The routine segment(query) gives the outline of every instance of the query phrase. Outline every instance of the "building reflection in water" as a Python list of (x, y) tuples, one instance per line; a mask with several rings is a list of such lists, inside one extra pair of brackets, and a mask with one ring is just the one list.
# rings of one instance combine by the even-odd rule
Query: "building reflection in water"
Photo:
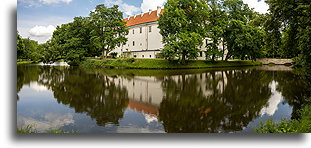
[[(120, 120), (124, 118), (124, 110), (131, 109), (140, 112), (145, 116), (147, 122), (160, 122), (164, 127), (165, 132), (229, 132), (240, 131), (246, 128), (249, 123), (255, 119), (265, 115), (273, 116), (281, 102), (288, 102), (294, 105), (294, 109), (297, 110), (305, 103), (302, 101), (295, 101), (297, 98), (296, 94), (303, 95), (302, 89), (306, 87), (302, 79), (295, 77), (293, 73), (284, 71), (279, 72), (251, 69), (215, 70), (193, 71), (145, 71), (141, 70), (134, 72), (127, 70), (123, 70), (121, 74), (116, 70), (106, 70), (103, 72), (89, 72), (76, 68), (70, 68), (40, 67), (19, 67), (18, 72), (18, 91), (26, 84), (34, 82), (44, 86), (53, 92), (54, 96), (58, 103), (64, 104), (74, 109), (76, 113), (85, 113), (91, 118), (96, 120), (96, 124), (100, 126), (105, 126), (109, 124), (119, 125)], [(293, 88), (289, 89), (290, 84), (300, 89)], [(30, 78), (29, 73), (33, 73)]]

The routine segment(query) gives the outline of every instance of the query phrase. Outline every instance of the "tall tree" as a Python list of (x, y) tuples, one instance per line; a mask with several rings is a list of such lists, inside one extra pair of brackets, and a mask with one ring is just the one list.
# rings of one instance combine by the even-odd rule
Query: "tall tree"
[(207, 14), (208, 16), (207, 9), (207, 4), (202, 0), (168, 0), (165, 6), (165, 11), (161, 16), (158, 21), (159, 22), (160, 34), (162, 35), (164, 44), (164, 48), (162, 52), (165, 58), (171, 60), (177, 58), (183, 62), (189, 59), (194, 59), (198, 56), (199, 48), (202, 44), (203, 40), (205, 36), (205, 25), (207, 21)]
[(16, 39), (17, 43), (17, 59), (21, 59), (24, 58), (25, 54), (25, 44), (23, 43), (23, 39), (22, 38), (17, 31), (17, 36), (16, 37), (17, 41)]
[(210, 59), (215, 62), (215, 58), (218, 57), (223, 57), (224, 54), (219, 47), (224, 35), (224, 29), (225, 31), (227, 17), (222, 9), (221, 4), (218, 0), (207, 0), (207, 4), (209, 5), (208, 13), (209, 13), (208, 18), (206, 30), (206, 36), (208, 39), (206, 46), (207, 48), (206, 54), (207, 56), (211, 56)]
[(93, 30), (91, 31), (91, 35), (92, 35), (91, 39), (94, 44), (94, 46), (100, 49), (102, 49), (102, 57), (105, 58), (112, 50), (121, 45), (123, 45), (127, 42), (127, 38), (125, 37), (128, 33), (128, 30), (125, 24), (127, 24), (126, 23), (122, 21), (123, 16), (122, 12), (118, 10), (118, 6), (116, 5), (110, 8), (105, 7), (105, 5), (101, 4), (102, 5), (97, 5), (95, 10), (90, 13), (90, 17), (91, 21), (94, 26)]
[(30, 39), (31, 38), (25, 38), (27, 39), (23, 39), (23, 42), (25, 46), (25, 53), (26, 51), (25, 57), (28, 59), (35, 61), (37, 61), (39, 57), (38, 58), (39, 54), (37, 50), (38, 46), (38, 42)]
[(277, 21), (281, 22), (281, 25), (276, 28), (284, 31), (287, 33), (285, 38), (288, 42), (285, 43), (292, 48), (286, 48), (299, 53), (304, 62), (303, 63), (306, 67), (311, 68), (311, 44), (310, 46), (311, 38), (311, 11), (311, 5), (310, 0), (267, 0), (266, 2), (269, 6), (270, 13), (272, 18)]
[(227, 49), (228, 51), (225, 60), (227, 60), (233, 56), (239, 58), (243, 59), (248, 58), (253, 60), (260, 56), (260, 51), (262, 47), (263, 31), (258, 27), (249, 23), (254, 19), (255, 14), (253, 10), (249, 8), (247, 4), (244, 4), (242, 0), (223, 0), (223, 7), (228, 17), (227, 21), (228, 25), (225, 31), (224, 39), (227, 45)]

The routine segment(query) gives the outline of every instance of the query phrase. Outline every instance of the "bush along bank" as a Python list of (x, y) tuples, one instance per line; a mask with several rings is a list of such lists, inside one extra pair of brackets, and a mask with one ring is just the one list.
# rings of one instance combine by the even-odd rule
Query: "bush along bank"
[(302, 109), (300, 110), (299, 115), (300, 113), (300, 118), (298, 119), (287, 120), (283, 118), (282, 121), (277, 123), (270, 118), (264, 124), (261, 120), (259, 127), (255, 128), (255, 132), (258, 133), (310, 133), (311, 131), (311, 107), (309, 104)]
[(213, 62), (205, 60), (195, 60), (187, 61), (187, 62), (183, 64), (176, 60), (172, 61), (168, 61), (163, 59), (140, 59), (129, 58), (125, 59), (109, 59), (101, 60), (89, 59), (80, 63), (81, 68), (92, 68), (90, 69), (99, 68), (107, 68), (111, 69), (115, 68), (120, 69), (194, 69), (211, 68), (232, 67), (253, 66), (257, 66), (262, 64), (259, 62), (243, 60), (227, 61), (217, 61)]

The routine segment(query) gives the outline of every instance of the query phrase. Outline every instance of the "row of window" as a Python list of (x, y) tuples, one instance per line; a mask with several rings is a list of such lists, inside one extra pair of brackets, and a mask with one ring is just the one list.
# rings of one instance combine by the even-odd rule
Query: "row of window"
[[(134, 58), (137, 58), (137, 55), (134, 55)], [(142, 59), (143, 58), (146, 56), (142, 55)], [(149, 55), (150, 59), (152, 56), (153, 55)]]
[[(152, 32), (152, 26), (148, 26), (149, 30), (149, 32)], [(140, 31), (138, 32), (142, 33), (142, 28), (144, 27), (140, 27), (139, 29)], [(135, 34), (135, 29), (134, 30), (133, 28), (132, 33)]]

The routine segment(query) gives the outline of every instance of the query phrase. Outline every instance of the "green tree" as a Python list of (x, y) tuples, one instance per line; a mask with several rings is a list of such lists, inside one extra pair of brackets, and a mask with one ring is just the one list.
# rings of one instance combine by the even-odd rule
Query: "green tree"
[(215, 58), (218, 57), (223, 57), (224, 53), (219, 49), (219, 45), (221, 42), (224, 35), (224, 33), (226, 25), (227, 16), (226, 16), (224, 11), (220, 10), (222, 9), (222, 6), (220, 2), (216, 0), (208, 0), (207, 3), (209, 6), (207, 11), (209, 12), (208, 19), (206, 30), (206, 36), (208, 39), (208, 41), (206, 45), (207, 49), (206, 54), (208, 56), (212, 56), (209, 58), (213, 61), (215, 61)]
[(266, 2), (269, 6), (270, 14), (273, 20), (281, 22), (281, 25), (274, 28), (287, 32), (284, 36), (283, 40), (289, 48), (283, 48), (283, 50), (292, 50), (286, 53), (293, 53), (293, 57), (298, 52), (300, 56), (303, 60), (303, 65), (308, 68), (311, 68), (311, 47), (310, 43), (311, 31), (311, 24), (310, 26), (311, 18), (311, 7), (310, 0), (267, 0)]
[(282, 36), (280, 30), (281, 22), (272, 17), (271, 14), (267, 14), (266, 17), (266, 19), (263, 24), (265, 32), (264, 43), (265, 43), (264, 48), (263, 54), (267, 57), (272, 58), (279, 57), (281, 56), (280, 52), (281, 44), (282, 46), (281, 38)]
[(17, 59), (21, 59), (24, 58), (25, 54), (25, 44), (23, 43), (23, 39), (22, 38), (17, 31), (17, 39), (16, 37), (17, 41)]
[(230, 57), (233, 56), (237, 58), (239, 58), (243, 60), (247, 58), (254, 60), (258, 57), (260, 57), (263, 40), (263, 35), (264, 33), (258, 28), (246, 24), (239, 20), (232, 20), (229, 25), (228, 29), (226, 33), (227, 34), (226, 38), (228, 51), (227, 55), (226, 60)]
[(164, 48), (162, 52), (165, 58), (171, 60), (177, 58), (183, 62), (189, 59), (194, 59), (198, 56), (199, 48), (202, 44), (203, 40), (205, 36), (205, 25), (207, 21), (207, 16), (208, 14), (206, 10), (208, 6), (204, 1), (200, 0), (168, 0), (165, 6), (165, 11), (160, 17), (158, 21), (159, 22), (160, 34), (162, 35), (164, 44)]
[(23, 42), (25, 46), (25, 58), (29, 59), (33, 61), (38, 61), (39, 59), (39, 54), (37, 50), (38, 46), (38, 42), (30, 39), (31, 38), (25, 38), (27, 39), (23, 39)]
[[(49, 46), (47, 50), (44, 57), (47, 58), (43, 61), (50, 62), (55, 62), (55, 60), (63, 59), (71, 65), (78, 65), (80, 61), (85, 60), (83, 59), (87, 56), (96, 56), (100, 55), (100, 51), (95, 48), (93, 48), (90, 38), (91, 38), (91, 34), (90, 33), (92, 29), (93, 26), (91, 25), (90, 18), (86, 17), (75, 17), (73, 22), (66, 24), (62, 24), (61, 26), (57, 26), (56, 30), (53, 33), (52, 39), (48, 43)], [(51, 57), (47, 56), (51, 54), (55, 54), (52, 56), (55, 58), (49, 58)]]
[(228, 22), (225, 32), (224, 39), (226, 43), (227, 47), (227, 54), (225, 60), (227, 60), (232, 57), (236, 58), (245, 59), (250, 59), (254, 60), (259, 57), (260, 57), (262, 48), (263, 38), (264, 33), (261, 28), (256, 26), (255, 22), (251, 23), (256, 17), (256, 13), (240, 0), (225, 0), (223, 3), (223, 8), (226, 13), (228, 17), (227, 24)]
[(110, 8), (105, 7), (102, 3), (101, 5), (97, 5), (95, 11), (92, 11), (90, 14), (91, 23), (93, 24), (93, 28), (91, 32), (91, 40), (96, 48), (101, 49), (102, 49), (102, 56), (103, 58), (107, 57), (108, 54), (117, 47), (121, 45), (123, 45), (127, 42), (127, 38), (125, 37), (128, 33), (128, 30), (125, 24), (127, 24), (121, 20), (124, 18), (122, 12), (118, 10), (118, 6), (116, 5)]

